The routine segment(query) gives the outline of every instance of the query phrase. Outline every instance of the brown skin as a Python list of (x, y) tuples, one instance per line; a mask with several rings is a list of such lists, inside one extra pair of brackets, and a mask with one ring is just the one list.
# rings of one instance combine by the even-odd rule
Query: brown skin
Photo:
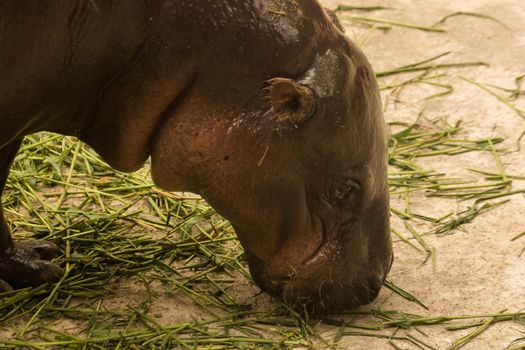
[[(236, 0), (211, 2), (203, 0), (102, 2), (90, 1), (42, 2), (31, 7), (29, 2), (14, 0), (0, 3), (0, 12), (9, 14), (0, 20), (0, 44), (8, 54), (0, 56), (0, 70), (7, 78), (0, 81), (0, 120), (1, 188), (22, 136), (44, 130), (74, 135), (94, 147), (109, 164), (122, 171), (135, 171), (151, 155), (153, 180), (164, 189), (199, 193), (233, 224), (245, 250), (254, 280), (266, 291), (283, 297), (291, 304), (315, 313), (345, 310), (374, 300), (392, 263), (386, 171), (386, 140), (378, 89), (372, 69), (359, 49), (344, 36), (335, 20), (315, 0)], [(56, 247), (44, 242), (24, 244), (13, 242), (3, 220), (0, 233), (0, 289), (38, 284), (58, 279), (61, 270), (48, 260), (56, 255)]]

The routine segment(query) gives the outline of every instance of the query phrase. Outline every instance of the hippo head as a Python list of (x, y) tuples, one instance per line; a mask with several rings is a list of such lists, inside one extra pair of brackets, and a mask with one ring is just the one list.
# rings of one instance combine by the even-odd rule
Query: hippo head
[(375, 298), (391, 266), (392, 256), (389, 219), (386, 136), (378, 88), (373, 72), (363, 55), (330, 20), (326, 13), (310, 8), (316, 21), (298, 22), (300, 37), (293, 42), (251, 41), (253, 48), (245, 47), (240, 51), (231, 43), (222, 51), (215, 52), (211, 61), (201, 65), (198, 73), (176, 102), (156, 138), (152, 152), (152, 174), (156, 183), (169, 190), (183, 190), (199, 193), (221, 214), (230, 220), (244, 248), (253, 278), (263, 290), (282, 297), (295, 307), (317, 313), (340, 311), (370, 302)]

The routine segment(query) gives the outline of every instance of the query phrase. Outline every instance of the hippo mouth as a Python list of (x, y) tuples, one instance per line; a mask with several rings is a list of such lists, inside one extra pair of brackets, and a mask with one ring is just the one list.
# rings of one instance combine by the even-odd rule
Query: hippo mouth
[(272, 261), (264, 262), (257, 255), (245, 250), (253, 277), (256, 283), (266, 292), (277, 297), (282, 297), (284, 292), (288, 286), (294, 282), (298, 277), (303, 275), (311, 266), (315, 266), (321, 264), (328, 257), (336, 252), (339, 254), (344, 254), (340, 240), (341, 233), (351, 231), (353, 225), (342, 225), (345, 229), (331, 230), (334, 234), (326, 234), (323, 225), (321, 231), (322, 240), (312, 253), (301, 260), (296, 264), (292, 265), (283, 273), (278, 273), (274, 272), (275, 266), (283, 265)]
[[(317, 264), (321, 261), (336, 248), (338, 243), (340, 243), (339, 238), (341, 230), (335, 230), (336, 233), (331, 235), (324, 234), (322, 235), (323, 239), (315, 251), (309, 256), (302, 261), (298, 268), (289, 275), (287, 280), (284, 285), (285, 287), (288, 283), (292, 282), (295, 277), (299, 275), (305, 270), (309, 269), (309, 266)], [(351, 232), (352, 224), (345, 228)], [(340, 247), (338, 248), (340, 252)]]

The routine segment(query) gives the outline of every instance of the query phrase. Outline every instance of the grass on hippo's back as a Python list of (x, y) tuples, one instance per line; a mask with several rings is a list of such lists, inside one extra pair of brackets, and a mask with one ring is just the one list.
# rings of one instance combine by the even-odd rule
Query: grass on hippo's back
[[(10, 225), (17, 239), (49, 239), (58, 243), (65, 253), (58, 261), (67, 271), (59, 284), (6, 293), (0, 299), (0, 325), (6, 335), (0, 335), (0, 346), (13, 348), (24, 346), (37, 348), (62, 347), (184, 347), (204, 346), (217, 347), (290, 347), (317, 344), (334, 345), (342, 336), (352, 336), (348, 331), (334, 331), (328, 337), (306, 319), (290, 310), (284, 305), (261, 294), (251, 281), (240, 245), (231, 226), (200, 198), (194, 195), (168, 193), (155, 187), (149, 179), (147, 168), (133, 174), (122, 174), (111, 169), (95, 155), (91, 149), (71, 138), (42, 133), (27, 138), (13, 166), (3, 199)], [(405, 197), (406, 208), (392, 208), (392, 212), (405, 223), (405, 227), (393, 228), (393, 232), (406, 243), (421, 251), (423, 260), (434, 259), (439, 252), (425, 242), (425, 235), (449, 233), (498, 203), (485, 200), (511, 192), (512, 177), (499, 172), (490, 175), (484, 183), (467, 181), (418, 165), (418, 159), (469, 152), (486, 152), (498, 156), (497, 146), (503, 139), (464, 140), (460, 136), (460, 124), (450, 125), (443, 120), (412, 124), (392, 123), (389, 161), (392, 167), (389, 179), (392, 195)], [(471, 210), (435, 218), (411, 212), (410, 196), (418, 193), (431, 197), (460, 198), (472, 203)], [(433, 323), (420, 321), (426, 317), (393, 312), (376, 315), (374, 311), (360, 311), (379, 318), (379, 322), (365, 325), (370, 331), (379, 331), (397, 326), (401, 316), (408, 327)], [(386, 286), (398, 295), (424, 307), (424, 303), (390, 280)], [(179, 303), (186, 305), (193, 315), (175, 322), (168, 317), (170, 312), (180, 313)], [(413, 227), (422, 222), (430, 229), (419, 234)], [(350, 327), (353, 323), (325, 321), (339, 326)], [(509, 314), (501, 314), (494, 322), (509, 319)], [(445, 318), (438, 322), (445, 323), (454, 320)]]

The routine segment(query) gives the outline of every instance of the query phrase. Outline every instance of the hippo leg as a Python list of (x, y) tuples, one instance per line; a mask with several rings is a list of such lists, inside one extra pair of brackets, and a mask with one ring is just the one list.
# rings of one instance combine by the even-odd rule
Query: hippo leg
[[(63, 273), (60, 267), (48, 261), (61, 254), (60, 249), (52, 243), (44, 241), (20, 242), (16, 242), (12, 240), (9, 229), (5, 221), (2, 207), (0, 204), (0, 292), (8, 291), (13, 289), (39, 285), (44, 283), (57, 281)], [(9, 172), (10, 165), (20, 146), (20, 141), (15, 141), (0, 149), (0, 193), (3, 191)]]

